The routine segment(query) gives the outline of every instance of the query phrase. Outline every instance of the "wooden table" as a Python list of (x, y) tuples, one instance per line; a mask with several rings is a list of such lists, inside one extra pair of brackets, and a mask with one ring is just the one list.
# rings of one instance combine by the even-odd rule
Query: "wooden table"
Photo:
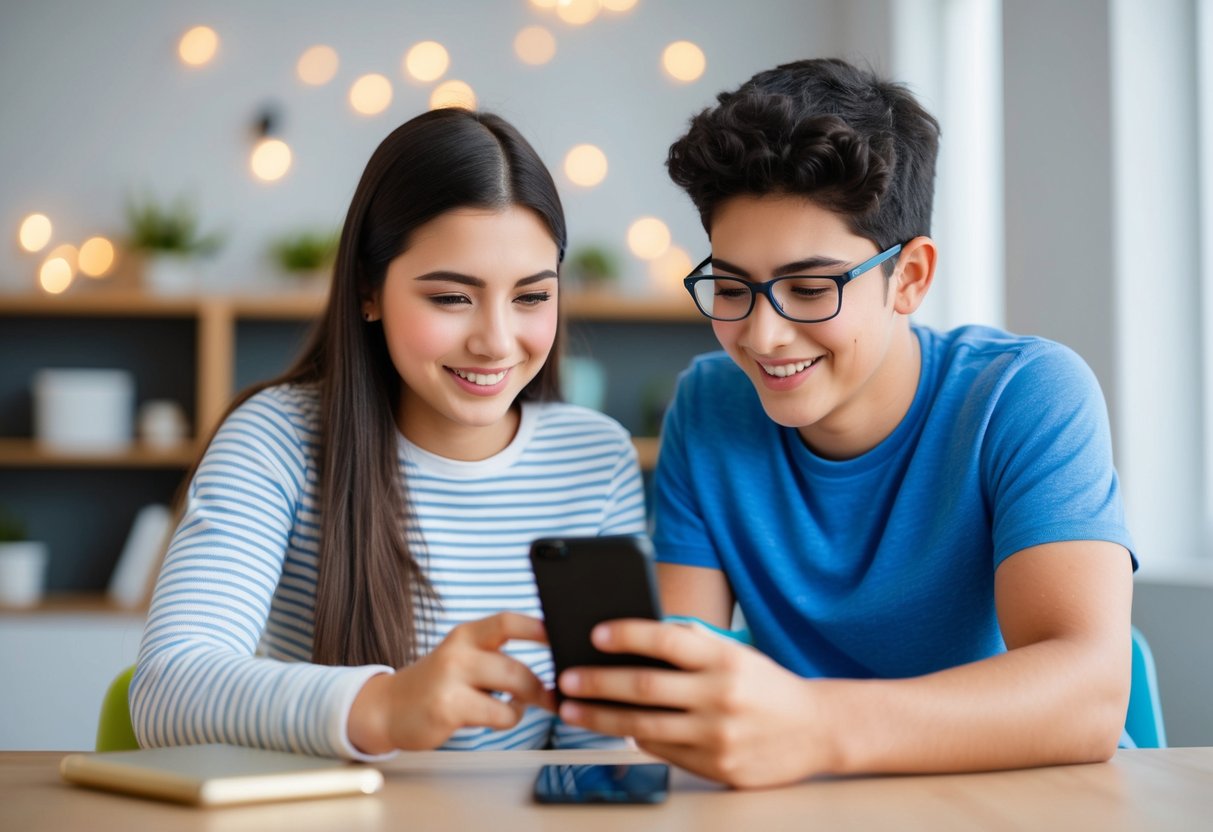
[(406, 754), (382, 766), (388, 782), (379, 795), (202, 810), (73, 787), (60, 780), (57, 768), (63, 752), (0, 752), (0, 830), (30, 832), (45, 830), (207, 830), (221, 832), (404, 830), (453, 829), (487, 832), (499, 830), (677, 830), (746, 832), (776, 830), (998, 830), (1191, 830), (1213, 829), (1213, 748), (1120, 751), (1110, 763), (1006, 772), (940, 776), (874, 777), (811, 781), (784, 788), (761, 791), (729, 791), (680, 771), (673, 773), (671, 799), (659, 806), (538, 806), (530, 803), (530, 786), (538, 765), (548, 762), (640, 762), (646, 759), (636, 752), (438, 752)]

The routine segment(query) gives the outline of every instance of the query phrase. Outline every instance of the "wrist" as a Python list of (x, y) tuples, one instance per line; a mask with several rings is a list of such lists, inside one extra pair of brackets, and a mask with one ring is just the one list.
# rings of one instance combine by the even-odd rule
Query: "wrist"
[(813, 752), (815, 773), (835, 775), (846, 775), (858, 773), (863, 766), (857, 761), (861, 755), (859, 749), (862, 744), (862, 733), (854, 720), (855, 709), (847, 704), (855, 694), (854, 683), (849, 680), (809, 679), (804, 682), (810, 686), (818, 705), (811, 717), (814, 723), (810, 728), (815, 748)]
[(387, 673), (381, 673), (369, 678), (355, 698), (347, 722), (347, 733), (350, 743), (361, 753), (374, 756), (387, 753), (396, 749), (390, 737), (388, 712), (390, 700), (389, 691), (392, 675)]

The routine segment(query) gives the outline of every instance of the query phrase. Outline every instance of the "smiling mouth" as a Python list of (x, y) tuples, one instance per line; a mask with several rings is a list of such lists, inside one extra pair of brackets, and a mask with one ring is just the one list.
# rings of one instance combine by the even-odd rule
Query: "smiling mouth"
[(502, 370), (498, 372), (486, 374), (470, 372), (448, 367), (448, 370), (459, 377), (478, 386), (492, 386), (502, 381), (508, 373), (509, 369)]
[(764, 374), (778, 378), (783, 378), (795, 375), (814, 365), (824, 358), (824, 356), (819, 356), (811, 360), (777, 365), (769, 365), (758, 362), (758, 363)]

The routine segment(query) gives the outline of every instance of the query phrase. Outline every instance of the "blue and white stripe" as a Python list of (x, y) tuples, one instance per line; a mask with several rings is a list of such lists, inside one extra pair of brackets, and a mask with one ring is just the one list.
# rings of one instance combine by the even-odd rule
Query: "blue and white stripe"
[[(320, 521), (317, 502), (318, 400), (313, 387), (285, 386), (263, 390), (231, 414), (211, 443), (191, 484), (185, 514), (173, 538), (154, 593), (130, 695), (133, 723), (141, 746), (221, 742), (321, 755), (365, 758), (347, 741), (346, 726), (351, 703), (367, 679), (389, 667), (333, 667), (310, 664)], [(604, 415), (570, 404), (524, 404), (516, 439), (497, 456), (473, 463), (436, 457), (401, 438), (397, 455), (414, 514), (404, 531), (441, 601), (432, 622), (419, 631), (421, 653), (431, 651), (457, 624), (505, 610), (541, 615), (528, 557), (530, 541), (540, 536), (639, 533), (645, 529), (643, 487), (635, 452), (624, 429)], [(500, 732), (478, 729), (457, 732), (444, 747), (454, 749), (573, 747), (603, 743), (606, 739), (564, 725), (542, 710), (531, 709), (516, 727)], [(553, 684), (551, 655), (543, 645), (510, 642), (504, 650), (529, 666), (547, 686)]]

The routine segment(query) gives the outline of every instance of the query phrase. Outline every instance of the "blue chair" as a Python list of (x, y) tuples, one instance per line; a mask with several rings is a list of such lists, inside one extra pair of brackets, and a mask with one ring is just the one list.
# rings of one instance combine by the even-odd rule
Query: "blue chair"
[(1158, 688), (1156, 671), (1153, 656), (1145, 637), (1137, 628), (1132, 627), (1132, 681), (1125, 725), (1125, 730), (1136, 746), (1140, 748), (1166, 748), (1167, 744)]

